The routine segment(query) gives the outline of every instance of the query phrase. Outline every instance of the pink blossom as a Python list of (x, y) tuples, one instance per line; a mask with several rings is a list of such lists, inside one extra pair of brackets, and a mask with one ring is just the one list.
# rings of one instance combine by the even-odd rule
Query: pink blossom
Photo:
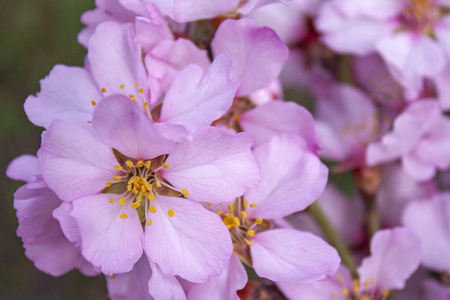
[[(115, 95), (106, 98), (96, 106), (93, 117), (93, 124), (70, 124), (56, 120), (44, 134), (41, 148), (38, 153), (41, 168), (44, 179), (60, 198), (74, 203), (72, 214), (80, 229), (83, 256), (106, 274), (129, 272), (142, 254), (143, 248), (150, 260), (158, 264), (165, 274), (180, 276), (195, 282), (201, 282), (218, 275), (225, 269), (231, 250), (228, 234), (219, 218), (194, 201), (224, 202), (239, 195), (259, 181), (258, 170), (249, 149), (252, 143), (251, 137), (244, 133), (232, 136), (212, 127), (205, 127), (192, 133), (192, 140), (175, 143), (160, 136), (143, 109), (123, 95)], [(146, 224), (144, 232), (141, 223)]]

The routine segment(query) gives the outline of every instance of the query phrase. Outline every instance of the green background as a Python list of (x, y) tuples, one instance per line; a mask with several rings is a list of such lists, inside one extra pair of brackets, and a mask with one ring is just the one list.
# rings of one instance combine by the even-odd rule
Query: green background
[(55, 278), (37, 270), (25, 256), (21, 240), (16, 236), (17, 220), (13, 206), (13, 193), (22, 183), (12, 181), (4, 175), (7, 165), (13, 158), (25, 153), (35, 154), (40, 144), (41, 128), (36, 127), (29, 122), (23, 110), (23, 104), (26, 97), (39, 91), (39, 80), (45, 77), (55, 64), (82, 66), (86, 50), (77, 43), (77, 34), (82, 27), (80, 17), (83, 12), (95, 7), (94, 0), (22, 0), (14, 1), (3, 1), (0, 11), (0, 191), (0, 299), (106, 299), (107, 293), (103, 276), (88, 279), (75, 270), (61, 277)]

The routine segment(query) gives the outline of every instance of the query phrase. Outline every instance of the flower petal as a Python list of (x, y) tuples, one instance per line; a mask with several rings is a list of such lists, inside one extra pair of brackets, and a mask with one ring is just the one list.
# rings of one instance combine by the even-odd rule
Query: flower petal
[(34, 179), (36, 175), (40, 174), (37, 157), (33, 155), (21, 155), (10, 162), (8, 166), (6, 171), (6, 175), (10, 178), (14, 180), (18, 180), (28, 182)]
[(131, 271), (134, 265), (142, 255), (143, 251), (141, 240), (143, 230), (136, 210), (128, 203), (122, 206), (117, 201), (110, 203), (108, 199), (117, 197), (117, 194), (97, 194), (99, 195), (88, 196), (77, 200), (73, 202), (73, 210), (71, 214), (75, 219), (79, 227), (81, 238), (83, 256), (106, 275), (112, 275), (115, 273), (122, 273)]
[(72, 123), (79, 122), (86, 122), (92, 120), (92, 114), (94, 109), (91, 103), (92, 100), (99, 102), (102, 98), (100, 91), (93, 79), (91, 75), (86, 69), (78, 67), (70, 67), (62, 65), (56, 65), (51, 71), (49, 75), (41, 81), (41, 92), (34, 96), (29, 96), (26, 100), (24, 106), (25, 112), (32, 123), (38, 126), (48, 128), (53, 120), (57, 119)]
[(186, 299), (185, 293), (182, 287), (178, 281), (175, 276), (163, 273), (157, 264), (150, 262), (152, 273), (150, 280), (148, 282), (148, 290), (152, 296), (156, 299), (177, 300), (182, 300)]
[(209, 127), (195, 131), (192, 135), (192, 141), (183, 142), (178, 144), (166, 160), (170, 167), (160, 171), (160, 175), (176, 187), (180, 189), (186, 188), (189, 194), (189, 198), (196, 201), (216, 203), (230, 201), (242, 195), (248, 188), (256, 185), (260, 178), (259, 169), (250, 150), (252, 142), (252, 137), (246, 133), (241, 133), (231, 136), (219, 128)]
[(256, 234), (252, 239), (254, 243), (250, 248), (253, 263), (253, 267), (258, 275), (274, 281), (278, 281), (292, 283), (310, 283), (324, 278), (328, 275), (334, 274), (338, 269), (340, 261), (337, 251), (321, 239), (312, 234), (291, 229), (275, 229)]
[[(153, 202), (157, 211), (147, 216), (153, 221), (151, 225), (145, 227), (145, 251), (150, 260), (158, 264), (163, 272), (170, 275), (176, 275), (193, 282), (206, 282), (210, 277), (220, 275), (227, 266), (228, 260), (232, 252), (232, 245), (229, 233), (218, 215), (205, 209), (199, 204), (187, 199), (162, 196), (158, 196), (157, 200)], [(173, 210), (172, 218), (168, 214), (168, 210)]]
[(93, 126), (95, 132), (103, 142), (112, 148), (116, 149), (123, 154), (137, 160), (154, 158), (160, 155), (169, 153), (173, 147), (174, 143), (165, 139), (159, 135), (149, 119), (146, 115), (146, 111), (136, 103), (131, 102), (126, 96), (120, 95), (114, 95), (106, 98), (98, 105), (94, 113)]
[(214, 56), (224, 53), (230, 55), (234, 67), (235, 77), (242, 80), (237, 93), (238, 96), (248, 95), (252, 92), (265, 87), (275, 80), (279, 74), (283, 65), (287, 58), (288, 52), (287, 46), (283, 42), (272, 29), (265, 27), (259, 27), (256, 22), (250, 19), (233, 20), (229, 19), (221, 23), (217, 30), (211, 45)]
[(68, 201), (100, 192), (118, 171), (113, 170), (117, 162), (110, 147), (107, 146), (100, 142), (94, 132), (91, 124), (71, 124), (56, 120), (52, 124), (47, 131), (43, 133), (41, 149), (38, 151), (39, 165), (42, 175), (50, 188), (63, 200)]

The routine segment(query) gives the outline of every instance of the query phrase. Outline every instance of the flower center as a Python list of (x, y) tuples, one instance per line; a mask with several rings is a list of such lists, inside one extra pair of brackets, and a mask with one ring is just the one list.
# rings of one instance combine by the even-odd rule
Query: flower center
[[(333, 298), (340, 299), (339, 297), (342, 296), (347, 300), (385, 300), (390, 294), (388, 290), (379, 291), (375, 287), (375, 280), (373, 277), (368, 281), (364, 281), (361, 286), (359, 279), (354, 279), (352, 283), (353, 286), (351, 287), (349, 282), (345, 280), (343, 274), (338, 274), (336, 277), (340, 284), (341, 284), (342, 288), (339, 292), (337, 291), (332, 292), (331, 295)], [(372, 287), (372, 289), (368, 288)]]
[(433, 26), (435, 21), (439, 18), (439, 9), (434, 0), (408, 0), (403, 10), (402, 17), (403, 21), (407, 27), (414, 29), (419, 30), (427, 34), (431, 34), (433, 30)]

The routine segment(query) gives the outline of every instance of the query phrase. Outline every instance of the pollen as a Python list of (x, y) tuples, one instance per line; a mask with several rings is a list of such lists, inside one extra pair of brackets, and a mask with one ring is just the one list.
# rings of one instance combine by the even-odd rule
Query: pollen
[(236, 114), (238, 115), (235, 115), (234, 119), (235, 117), (235, 120), (240, 120), (241, 116), (242, 115)]
[(109, 202), (112, 203), (115, 201), (115, 198), (112, 198), (108, 199)]
[(155, 198), (154, 193), (150, 193), (148, 196), (148, 198), (151, 202), (151, 200), (155, 200)]
[(221, 210), (219, 209), (216, 213), (216, 214), (221, 215)]
[(145, 102), (143, 105), (144, 110), (147, 110), (147, 106), (149, 103), (150, 102)]
[(369, 282), (367, 281), (365, 281), (364, 280), (363, 285), (365, 288), (369, 287)]
[(106, 187), (111, 187), (112, 183), (111, 182), (107, 182), (106, 185)]
[(382, 294), (384, 297), (388, 297), (390, 293), (388, 290), (384, 290), (382, 293)]
[(120, 171), (124, 168), (121, 166), (115, 166), (115, 168), (114, 166), (115, 170)]
[(137, 162), (137, 167), (143, 167), (144, 166), (144, 162), (141, 160)]
[(245, 218), (247, 218), (247, 213), (245, 211), (241, 211), (240, 214)]
[(188, 190), (185, 188), (183, 188), (182, 191), (185, 198), (187, 198), (189, 194), (188, 195)]
[(209, 202), (205, 202), (205, 204), (208, 204), (206, 205), (211, 206), (211, 203)]
[(120, 205), (124, 205), (126, 202), (126, 200), (123, 196), (121, 199), (120, 197), (119, 203)]
[(118, 181), (122, 179), (122, 177), (120, 176), (113, 176), (114, 180)]
[(359, 281), (360, 280), (356, 279), (354, 280), (353, 281), (353, 292), (356, 294), (358, 294), (360, 289), (359, 288)]
[(140, 206), (140, 202), (133, 202), (131, 205), (132, 208), (138, 208)]
[(158, 188), (162, 187), (161, 186), (161, 185), (160, 181), (156, 180), (155, 182)]
[(135, 98), (135, 95), (131, 94), (129, 94), (129, 97), (130, 99)]
[(251, 230), (247, 232), (248, 236), (253, 237), (255, 233), (255, 231), (253, 230)]
[(262, 218), (257, 218), (255, 221), (258, 225), (262, 225), (261, 224), (263, 220)]
[(231, 203), (229, 206), (228, 204), (228, 209), (231, 211), (233, 211), (233, 206)]
[(103, 92), (101, 93), (106, 93), (106, 90), (103, 86), (101, 90)]
[(91, 121), (87, 121), (87, 123), (94, 123)]
[(349, 292), (350, 291), (346, 288), (342, 289), (342, 292), (341, 292), (344, 297), (348, 296)]
[(128, 215), (124, 213), (123, 212), (120, 216), (121, 219), (127, 219), (128, 217)]
[(344, 278), (342, 274), (338, 274), (337, 277), (338, 281), (341, 283), (345, 282), (344, 281)]
[(254, 244), (254, 242), (252, 241), (246, 240), (247, 245), (250, 246)]
[(110, 276), (111, 279), (115, 279), (115, 276), (113, 275)]
[(151, 165), (151, 161), (147, 161), (145, 164), (145, 166), (148, 170), (149, 169)]
[(129, 160), (127, 160), (125, 164), (130, 168), (134, 167), (133, 166), (133, 162)]
[(243, 205), (244, 208), (247, 208), (248, 206), (248, 200), (244, 200)]
[(225, 214), (226, 218), (227, 218), (231, 220), (233, 218), (233, 214), (229, 213), (227, 213)]
[(256, 207), (256, 204), (252, 203), (251, 205), (250, 203), (250, 207)]
[(141, 94), (145, 93), (144, 92), (144, 90), (145, 89), (142, 88), (138, 89), (138, 92)]
[(169, 168), (170, 165), (168, 163), (164, 163), (163, 165), (162, 163), (162, 167), (166, 169)]
[(120, 86), (121, 90), (122, 89), (124, 88), (124, 84), (122, 83)]
[(91, 99), (91, 103), (94, 107), (96, 105), (96, 101), (92, 100)]
[(149, 218), (146, 224), (146, 225), (151, 226), (152, 224), (152, 220), (150, 219)]
[(174, 210), (173, 209), (169, 209), (168, 212), (169, 217), (173, 217), (174, 215)]
[(134, 104), (136, 102), (136, 98), (132, 97), (134, 98), (131, 98), (131, 100)]
[(134, 86), (136, 88), (137, 88), (139, 83), (137, 81)]
[(156, 207), (155, 206), (151, 206), (149, 209), (150, 212), (152, 213), (156, 213)]

